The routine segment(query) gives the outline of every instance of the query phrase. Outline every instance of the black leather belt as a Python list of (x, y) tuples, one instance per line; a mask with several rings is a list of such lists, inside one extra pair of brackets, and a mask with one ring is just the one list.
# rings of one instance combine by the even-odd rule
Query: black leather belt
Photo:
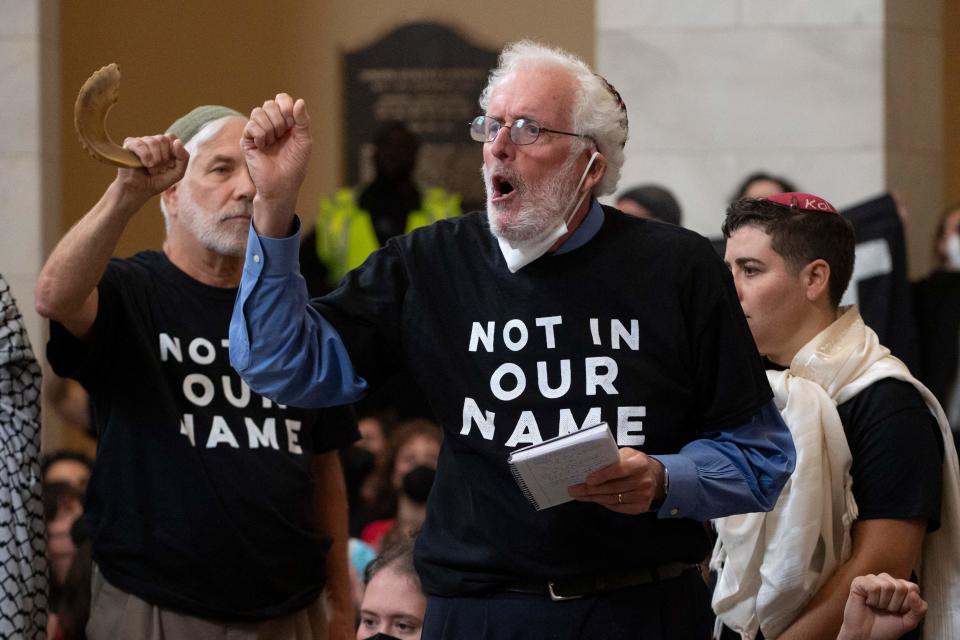
[(572, 600), (595, 594), (676, 578), (689, 570), (700, 571), (696, 564), (674, 562), (647, 568), (637, 568), (609, 574), (586, 576), (570, 576), (551, 580), (507, 583), (501, 587), (503, 591), (548, 596), (555, 601)]

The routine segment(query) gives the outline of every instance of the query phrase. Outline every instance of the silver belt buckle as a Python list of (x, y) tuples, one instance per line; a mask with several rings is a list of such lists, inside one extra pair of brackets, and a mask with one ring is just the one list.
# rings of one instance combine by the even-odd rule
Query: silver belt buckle
[(584, 596), (582, 594), (567, 596), (557, 594), (554, 590), (554, 581), (547, 581), (548, 591), (551, 600), (556, 602), (573, 600), (580, 599)]

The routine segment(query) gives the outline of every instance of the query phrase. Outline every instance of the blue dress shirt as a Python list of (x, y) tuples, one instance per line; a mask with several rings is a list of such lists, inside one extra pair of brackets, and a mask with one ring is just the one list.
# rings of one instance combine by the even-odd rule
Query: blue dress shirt
[[(369, 385), (355, 373), (348, 352), (335, 328), (309, 305), (306, 284), (299, 272), (298, 255), (300, 240), (298, 219), (292, 236), (279, 239), (259, 236), (251, 223), (242, 280), (229, 329), (230, 362), (253, 390), (280, 403), (306, 407), (323, 407), (355, 402), (364, 396)], [(677, 454), (655, 456), (665, 467), (669, 475), (669, 492), (658, 512), (659, 517), (684, 517), (703, 521), (732, 514), (772, 510), (797, 460), (792, 438), (772, 400), (742, 425), (730, 430), (709, 433), (683, 447)], [(594, 199), (586, 218), (555, 253), (566, 253), (590, 241), (603, 225), (604, 211)]]

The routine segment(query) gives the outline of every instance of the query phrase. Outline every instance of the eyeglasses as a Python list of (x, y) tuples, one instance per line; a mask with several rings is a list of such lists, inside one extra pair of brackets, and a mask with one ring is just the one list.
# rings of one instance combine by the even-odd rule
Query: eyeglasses
[(502, 127), (508, 128), (511, 141), (517, 145), (526, 145), (531, 144), (537, 140), (542, 132), (558, 134), (593, 140), (592, 136), (555, 130), (544, 127), (534, 120), (523, 118), (516, 119), (512, 125), (506, 125), (498, 119), (482, 115), (476, 117), (469, 123), (471, 138), (476, 141), (485, 143), (494, 141)]

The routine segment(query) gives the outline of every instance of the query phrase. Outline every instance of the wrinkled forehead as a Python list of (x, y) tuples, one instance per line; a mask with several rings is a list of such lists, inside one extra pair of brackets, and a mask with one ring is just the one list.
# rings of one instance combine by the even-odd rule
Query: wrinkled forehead
[(237, 165), (244, 162), (240, 141), (243, 129), (248, 120), (237, 116), (229, 116), (224, 118), (207, 123), (185, 146), (190, 155), (185, 177), (190, 178), (204, 174), (207, 168), (220, 161), (225, 160), (232, 164)]
[(571, 121), (576, 92), (575, 80), (571, 72), (558, 66), (546, 64), (540, 64), (520, 67), (509, 74), (492, 90), (486, 114), (493, 117), (511, 120), (522, 117), (532, 118), (552, 127), (568, 126)]
[(247, 119), (239, 116), (227, 116), (205, 124), (198, 132), (185, 146), (186, 150), (191, 154), (191, 164), (195, 158), (224, 153), (232, 155), (241, 155), (240, 143), (241, 135)]

